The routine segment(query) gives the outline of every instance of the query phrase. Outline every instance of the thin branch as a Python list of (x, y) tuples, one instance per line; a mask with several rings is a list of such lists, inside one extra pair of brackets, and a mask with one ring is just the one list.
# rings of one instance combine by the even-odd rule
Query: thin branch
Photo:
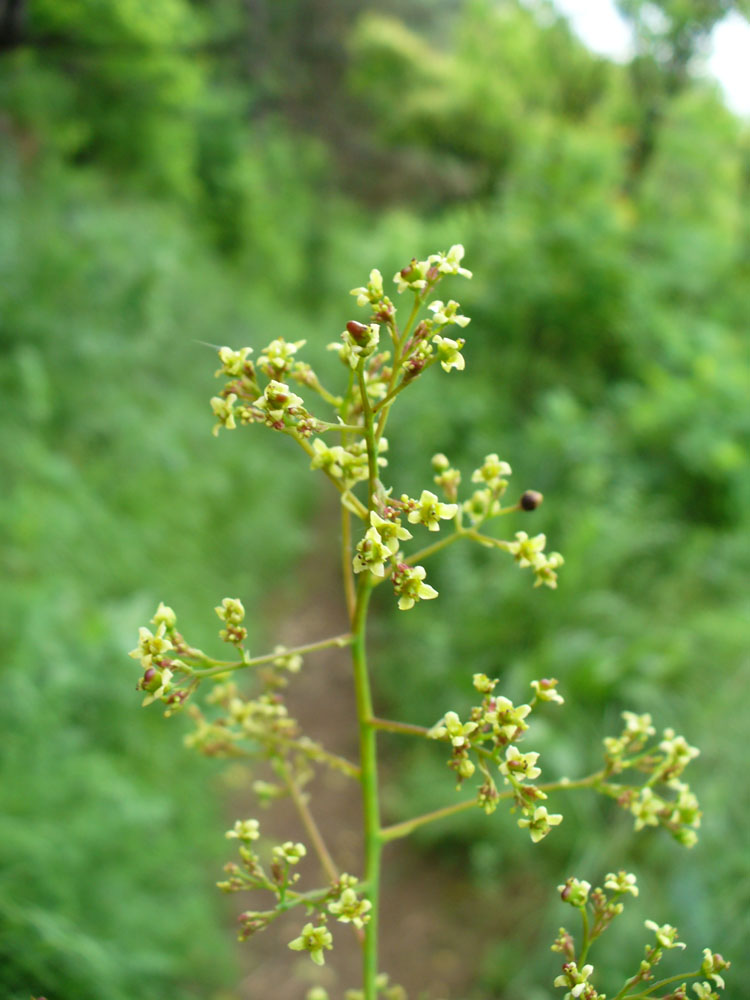
[[(472, 799), (450, 806), (444, 807), (403, 822), (380, 829), (380, 838), (385, 842), (407, 836), (420, 826), (467, 810), (473, 807), (478, 807), (477, 799)], [(563, 779), (559, 781), (533, 786), (542, 791), (549, 791), (568, 790), (595, 786), (602, 779), (604, 772), (600, 771), (585, 778), (573, 780)], [(498, 801), (505, 800), (513, 797), (514, 792), (511, 788), (498, 794)]]
[(200, 679), (204, 679), (245, 668), (259, 666), (273, 661), (282, 657), (301, 655), (335, 646), (341, 648), (351, 644), (354, 638), (352, 634), (347, 633), (336, 637), (292, 648), (286, 648), (258, 657), (240, 661), (228, 662), (219, 661), (218, 664), (209, 669), (192, 671), (191, 675)]
[(344, 590), (348, 619), (351, 625), (353, 621), (356, 602), (356, 595), (352, 565), (351, 550), (352, 546), (351, 513), (343, 504), (341, 510), (342, 515), (341, 532), (341, 541), (342, 573)]
[(331, 882), (337, 881), (339, 876), (338, 870), (331, 857), (318, 826), (314, 819), (305, 799), (283, 760), (277, 759), (277, 767), (288, 790), (323, 869)]
[(374, 717), (367, 720), (367, 722), (372, 728), (387, 732), (400, 733), (410, 735), (416, 735), (424, 738), (428, 738), (429, 729), (418, 725), (393, 721)]

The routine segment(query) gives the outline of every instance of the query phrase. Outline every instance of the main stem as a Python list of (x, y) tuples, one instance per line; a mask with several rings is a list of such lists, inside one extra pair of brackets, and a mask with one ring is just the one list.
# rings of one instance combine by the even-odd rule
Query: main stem
[(364, 1000), (376, 1000), (376, 979), (378, 972), (378, 918), (380, 862), (381, 850), (377, 765), (376, 732), (370, 721), (373, 717), (371, 692), (366, 657), (365, 639), (367, 610), (371, 591), (370, 575), (366, 572), (360, 575), (353, 624), (352, 656), (354, 671), (356, 705), (359, 729), (365, 860), (364, 879), (368, 887), (367, 896), (371, 904), (370, 920), (367, 924), (363, 949), (363, 982)]

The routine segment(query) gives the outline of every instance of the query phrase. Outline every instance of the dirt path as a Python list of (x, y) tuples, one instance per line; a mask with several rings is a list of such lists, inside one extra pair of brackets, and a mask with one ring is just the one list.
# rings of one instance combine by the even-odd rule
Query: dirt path
[[(466, 882), (436, 871), (429, 858), (417, 858), (405, 840), (388, 845), (384, 856), (383, 895), (381, 922), (381, 964), (392, 980), (405, 986), (411, 1000), (465, 1000), (477, 969), (465, 960), (467, 955), (478, 956), (490, 934), (477, 929), (488, 925), (496, 931), (487, 905)], [(290, 952), (285, 945), (298, 934), (305, 915), (295, 910), (240, 947), (244, 976), (240, 989), (241, 1000), (302, 1000), (309, 985), (322, 984), (331, 991), (332, 1000), (343, 998), (345, 989), (360, 984), (360, 950), (354, 935), (344, 925), (331, 925), (335, 948), (324, 968), (318, 969), (306, 955)], [(289, 689), (287, 704), (307, 735), (322, 742), (328, 749), (356, 762), (358, 754), (354, 709), (354, 691), (348, 650), (328, 650), (311, 655)], [(361, 874), (361, 817), (358, 784), (342, 775), (320, 767), (312, 788), (311, 808), (334, 860), (342, 871)], [(281, 618), (274, 633), (288, 647), (348, 630), (338, 567), (314, 552), (307, 559), (304, 570), (308, 598), (302, 606)], [(282, 839), (307, 839), (293, 805), (286, 799), (261, 815), (251, 798), (238, 797), (231, 802), (238, 815), (260, 815), (263, 831)], [(313, 856), (300, 867), (304, 886), (322, 884), (319, 864)], [(329, 553), (336, 550), (325, 543), (324, 528), (317, 537), (315, 549)], [(251, 905), (247, 896), (240, 908)]]

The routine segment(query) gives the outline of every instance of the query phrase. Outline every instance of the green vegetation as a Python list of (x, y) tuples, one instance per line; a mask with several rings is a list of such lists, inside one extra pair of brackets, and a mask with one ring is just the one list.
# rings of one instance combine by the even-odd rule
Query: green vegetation
[[(4, 753), (0, 759), (0, 988), (12, 1000), (43, 992), (51, 1000), (138, 1000), (204, 997), (237, 980), (215, 890), (222, 791), (205, 767), (180, 751), (173, 724), (134, 709), (131, 650), (136, 629), (162, 597), (197, 624), (226, 592), (243, 596), (252, 639), (294, 590), (281, 582), (271, 608), (262, 596), (313, 539), (303, 520), (310, 485), (290, 453), (289, 469), (263, 435), (218, 441), (210, 436), (213, 353), (203, 346), (307, 338), (318, 368), (335, 363), (323, 348), (352, 316), (341, 312), (341, 292), (362, 283), (374, 260), (390, 275), (407, 255), (462, 242), (475, 279), (461, 295), (472, 321), (463, 378), (439, 383), (455, 422), (435, 438), (437, 402), (425, 380), (402, 403), (415, 432), (389, 456), (394, 476), (409, 491), (425, 480), (424, 451), (443, 451), (467, 476), (477, 455), (515, 456), (513, 480), (555, 495), (532, 517), (567, 557), (560, 589), (539, 595), (482, 553), (454, 546), (433, 572), (449, 616), (426, 607), (398, 619), (398, 660), (377, 665), (388, 714), (431, 724), (465, 696), (470, 672), (500, 675), (512, 698), (534, 677), (556, 675), (572, 709), (538, 749), (563, 772), (583, 773), (599, 759), (594, 737), (627, 706), (673, 722), (702, 751), (693, 780), (708, 815), (690, 862), (661, 839), (629, 845), (628, 822), (593, 799), (537, 851), (503, 831), (514, 820), (463, 816), (418, 834), (447, 874), (458, 852), (480, 885), (497, 885), (511, 862), (530, 887), (511, 936), (487, 948), (474, 996), (534, 996), (560, 916), (534, 925), (540, 887), (607, 863), (575, 833), (597, 813), (646, 889), (660, 891), (688, 943), (716, 938), (733, 960), (728, 989), (750, 977), (745, 945), (750, 929), (744, 835), (750, 808), (744, 778), (744, 695), (748, 685), (749, 466), (750, 156), (748, 133), (693, 70), (705, 28), (730, 3), (663, 3), (664, 38), (648, 34), (636, 3), (625, 4), (641, 31), (637, 58), (621, 67), (587, 53), (545, 3), (375, 4), (307, 0), (256, 4), (252, 21), (239, 1), (32, 0), (26, 24), (0, 55), (0, 316), (2, 595)], [(393, 822), (438, 803), (447, 778), (441, 753), (398, 745), (401, 793), (383, 806)], [(406, 687), (401, 681), (413, 658), (431, 664)], [(497, 609), (489, 618), (476, 594), (496, 593)]]

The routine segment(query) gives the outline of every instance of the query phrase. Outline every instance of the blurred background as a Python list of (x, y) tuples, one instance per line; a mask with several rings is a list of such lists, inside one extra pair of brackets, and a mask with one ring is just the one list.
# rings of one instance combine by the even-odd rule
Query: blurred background
[[(507, 561), (455, 546), (429, 568), (442, 599), (401, 617), (381, 594), (372, 628), (379, 714), (430, 725), (445, 711), (472, 704), (471, 672), (501, 676), (504, 693), (523, 700), (532, 677), (558, 676), (567, 706), (546, 714), (533, 740), (549, 778), (596, 769), (601, 738), (617, 733), (622, 709), (647, 712), (703, 749), (690, 779), (706, 810), (700, 843), (690, 853), (651, 831), (634, 836), (630, 819), (587, 793), (556, 800), (567, 821), (536, 848), (502, 809), (427, 827), (389, 868), (384, 892), (392, 926), (382, 963), (393, 977), (434, 1000), (544, 1000), (560, 960), (548, 948), (566, 913), (553, 888), (571, 873), (595, 883), (614, 867), (636, 870), (644, 891), (601, 952), (607, 993), (640, 960), (644, 918), (676, 924), (695, 955), (707, 945), (732, 958), (728, 994), (750, 979), (750, 889), (748, 769), (750, 434), (750, 129), (711, 72), (711, 43), (721, 29), (741, 40), (749, 5), (739, 0), (619, 0), (618, 4), (496, 0), (7, 0), (0, 2), (0, 520), (1, 526), (0, 993), (9, 1000), (253, 1000), (305, 993), (285, 943), (299, 932), (293, 920), (238, 948), (231, 907), (213, 887), (228, 854), (222, 831), (250, 807), (239, 778), (183, 749), (184, 720), (139, 708), (136, 666), (126, 655), (160, 599), (177, 609), (195, 641), (216, 649), (214, 605), (229, 594), (247, 605), (254, 651), (342, 614), (336, 567), (336, 502), (293, 451), (260, 427), (211, 437), (214, 354), (203, 343), (261, 347), (277, 336), (308, 340), (306, 358), (338, 376), (326, 346), (357, 311), (347, 293), (377, 265), (387, 277), (410, 258), (463, 242), (475, 280), (449, 287), (470, 317), (464, 375), (430, 372), (391, 417), (391, 480), (410, 494), (429, 483), (429, 456), (443, 450), (465, 475), (494, 450), (513, 465), (512, 490), (542, 489), (546, 504), (506, 528), (545, 532), (566, 560), (558, 592), (536, 591)], [(384, 738), (390, 822), (453, 800), (453, 783), (440, 748)], [(348, 721), (350, 690), (318, 673), (305, 687), (308, 712)], [(606, 7), (624, 35), (616, 45), (591, 29)], [(356, 829), (356, 810), (346, 801), (328, 817), (337, 832)], [(747, 59), (723, 68), (750, 88)], [(271, 973), (259, 986), (259, 952)], [(562, 11), (577, 9), (576, 32)]]

